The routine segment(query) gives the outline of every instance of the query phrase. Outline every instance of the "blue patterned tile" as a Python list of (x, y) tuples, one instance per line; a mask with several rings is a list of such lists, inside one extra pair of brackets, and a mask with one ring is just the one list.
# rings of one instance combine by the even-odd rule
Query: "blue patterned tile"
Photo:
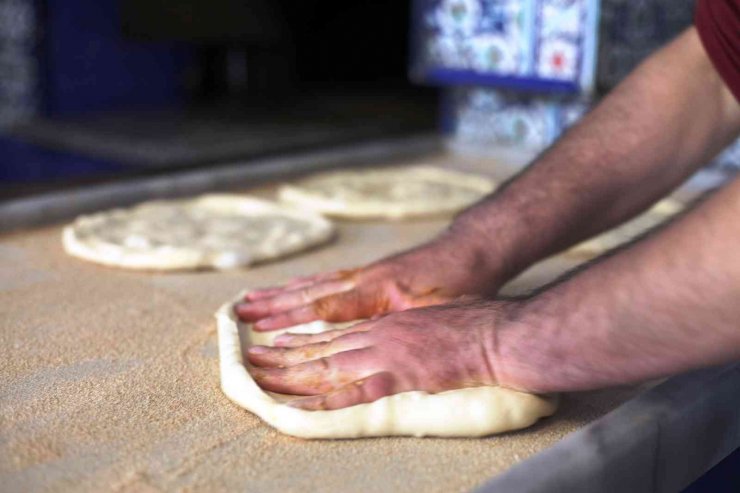
[[(458, 87), (447, 89), (447, 133), (457, 146), (490, 147), (508, 146), (528, 149), (533, 152), (540, 152), (553, 143), (569, 127), (579, 121), (592, 105), (588, 99), (576, 97), (557, 97), (542, 95), (534, 96), (514, 91), (501, 91), (496, 89), (479, 87), (469, 88)], [(740, 138), (708, 164), (708, 168), (730, 176), (740, 171)]]
[(566, 97), (533, 96), (511, 91), (500, 91), (494, 88), (450, 88), (448, 96), (451, 101), (448, 119), (450, 123), (449, 129), (452, 136), (459, 144), (510, 146), (524, 147), (537, 151), (548, 146), (569, 126), (577, 121), (589, 108), (588, 102), (580, 98)]
[(40, 76), (36, 51), (37, 36), (35, 0), (0, 0), (0, 75), (0, 128), (28, 119), (37, 113), (40, 105)]
[[(598, 52), (598, 86), (605, 90), (615, 86), (636, 64), (689, 25), (692, 20), (694, 0), (604, 0), (600, 3), (580, 0), (419, 0), (426, 12), (424, 46), (430, 51), (415, 64), (426, 63), (426, 70), (415, 73), (452, 86), (447, 91), (447, 131), (458, 144), (523, 146), (539, 151), (550, 145), (568, 127), (579, 120), (591, 104), (588, 90), (593, 83)], [(726, 173), (740, 170), (740, 139), (711, 162), (710, 168)], [(536, 95), (516, 90), (549, 89), (553, 81), (576, 82), (582, 96)], [(583, 26), (594, 26), (599, 23), (598, 47), (596, 36)], [(547, 84), (532, 84), (533, 79)]]
[(602, 92), (614, 87), (640, 62), (650, 54), (692, 24), (695, 0), (602, 0), (599, 31), (597, 85)]
[(591, 90), (594, 78), (594, 60), (599, 0), (417, 0), (416, 45), (411, 72), (414, 78), (421, 81), (445, 84), (471, 83), (485, 85), (574, 92)]

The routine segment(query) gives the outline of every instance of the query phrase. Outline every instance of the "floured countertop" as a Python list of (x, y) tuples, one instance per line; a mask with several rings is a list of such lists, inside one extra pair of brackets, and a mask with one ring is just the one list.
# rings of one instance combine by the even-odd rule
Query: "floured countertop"
[[(281, 283), (293, 276), (359, 265), (430, 238), (447, 223), (443, 219), (396, 222), (339, 222), (339, 239), (330, 246), (244, 271), (155, 274), (105, 268), (66, 256), (61, 248), (60, 227), (15, 233), (0, 239), (0, 425), (0, 488), (4, 491), (208, 491), (231, 490), (268, 492), (303, 491), (467, 491), (607, 412), (637, 392), (636, 387), (565, 395), (558, 413), (523, 431), (482, 439), (383, 438), (336, 441), (309, 441), (283, 436), (231, 402), (220, 392), (214, 310), (242, 289)], [(577, 263), (577, 259), (560, 258), (545, 262), (513, 282), (508, 291), (521, 291), (540, 285)], [(265, 187), (259, 194), (269, 197), (273, 190)], [(492, 171), (478, 162), (476, 171)]]

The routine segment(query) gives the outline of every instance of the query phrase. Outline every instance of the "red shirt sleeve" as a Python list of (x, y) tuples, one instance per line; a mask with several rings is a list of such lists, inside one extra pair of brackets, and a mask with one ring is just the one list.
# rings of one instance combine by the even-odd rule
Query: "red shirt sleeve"
[(734, 96), (740, 103), (740, 0), (699, 0), (695, 12), (695, 25), (703, 45), (710, 59)]

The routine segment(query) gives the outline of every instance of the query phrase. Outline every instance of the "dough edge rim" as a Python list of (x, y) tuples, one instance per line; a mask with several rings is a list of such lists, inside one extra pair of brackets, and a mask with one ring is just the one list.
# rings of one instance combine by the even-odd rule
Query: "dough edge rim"
[(243, 360), (240, 327), (244, 333), (252, 333), (247, 325), (237, 320), (233, 310), (234, 303), (244, 298), (246, 290), (233, 300), (222, 305), (215, 314), (217, 322), (221, 390), (232, 402), (249, 411), (280, 432), (300, 438), (315, 439), (331, 439), (387, 436), (442, 437), (481, 437), (525, 428), (556, 411), (558, 404), (558, 395), (535, 395), (498, 387), (476, 387), (431, 394), (421, 391), (405, 392), (382, 398), (373, 402), (336, 410), (320, 411), (306, 411), (280, 403), (272, 398), (255, 383), (245, 366)]
[[(211, 193), (183, 199), (159, 199), (142, 201), (127, 207), (117, 207), (80, 215), (62, 229), (62, 244), (65, 252), (70, 255), (96, 264), (125, 269), (155, 271), (161, 272), (197, 270), (201, 269), (232, 270), (246, 267), (263, 262), (277, 259), (319, 246), (332, 240), (336, 234), (336, 227), (330, 220), (313, 211), (301, 210), (289, 204), (272, 201), (244, 194)], [(270, 210), (305, 221), (311, 225), (311, 230), (299, 242), (272, 252), (262, 249), (254, 251), (240, 262), (227, 268), (222, 268), (215, 260), (219, 255), (209, 255), (195, 248), (171, 247), (167, 250), (152, 250), (148, 252), (135, 252), (124, 246), (95, 239), (89, 240), (80, 240), (74, 230), (79, 221), (86, 221), (114, 210), (120, 209), (129, 210), (155, 202), (191, 202), (192, 203), (224, 201), (234, 203), (239, 202), (250, 208), (260, 208), (264, 210)]]
[[(353, 203), (335, 199), (318, 196), (311, 190), (310, 185), (316, 181), (336, 182), (347, 177), (361, 177), (365, 174), (388, 175), (407, 173), (442, 181), (464, 188), (473, 189), (481, 193), (481, 198), (495, 191), (498, 185), (495, 180), (485, 175), (433, 166), (420, 165), (397, 170), (393, 169), (375, 168), (351, 170), (340, 170), (328, 171), (280, 186), (278, 190), (278, 198), (280, 202), (295, 206), (306, 207), (318, 213), (333, 217), (362, 220), (384, 218), (396, 220), (409, 218), (442, 216), (452, 214), (472, 205), (470, 201), (453, 200), (443, 203), (428, 201), (421, 201), (391, 204), (379, 199), (366, 200)], [(302, 185), (309, 185), (308, 189)]]

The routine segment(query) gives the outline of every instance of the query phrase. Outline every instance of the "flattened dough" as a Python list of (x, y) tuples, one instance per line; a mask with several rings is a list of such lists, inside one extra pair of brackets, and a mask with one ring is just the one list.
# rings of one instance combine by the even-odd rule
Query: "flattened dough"
[(350, 438), (380, 436), (404, 436), (477, 437), (524, 428), (533, 424), (540, 418), (554, 413), (558, 404), (555, 396), (538, 396), (493, 386), (462, 389), (433, 394), (419, 391), (406, 392), (382, 398), (374, 402), (331, 411), (307, 411), (285, 405), (292, 397), (264, 391), (255, 383), (247, 369), (243, 356), (245, 350), (252, 344), (271, 345), (275, 337), (283, 332), (304, 333), (317, 333), (334, 328), (331, 324), (319, 321), (280, 331), (261, 333), (252, 331), (249, 325), (239, 321), (233, 312), (234, 301), (223, 305), (216, 313), (219, 347), (221, 383), (222, 390), (233, 402), (255, 414), (271, 426), (286, 434), (304, 438)]
[(319, 215), (247, 196), (227, 194), (210, 194), (187, 200), (150, 201), (128, 209), (115, 209), (89, 215), (81, 216), (63, 230), (64, 250), (71, 255), (105, 265), (135, 269), (166, 270), (209, 268), (227, 269), (247, 266), (254, 263), (287, 255), (327, 241), (332, 237), (334, 229), (331, 223)]
[(308, 208), (326, 215), (348, 218), (386, 218), (395, 219), (452, 213), (464, 209), (494, 190), (495, 182), (485, 177), (428, 166), (417, 167), (340, 171), (330, 172), (310, 177), (291, 185), (284, 185), (278, 192), (281, 201)]
[(583, 242), (569, 249), (568, 254), (591, 256), (599, 255), (633, 239), (664, 222), (683, 210), (683, 205), (674, 199), (665, 199), (660, 201), (647, 211), (633, 219), (619, 226), (596, 237)]

